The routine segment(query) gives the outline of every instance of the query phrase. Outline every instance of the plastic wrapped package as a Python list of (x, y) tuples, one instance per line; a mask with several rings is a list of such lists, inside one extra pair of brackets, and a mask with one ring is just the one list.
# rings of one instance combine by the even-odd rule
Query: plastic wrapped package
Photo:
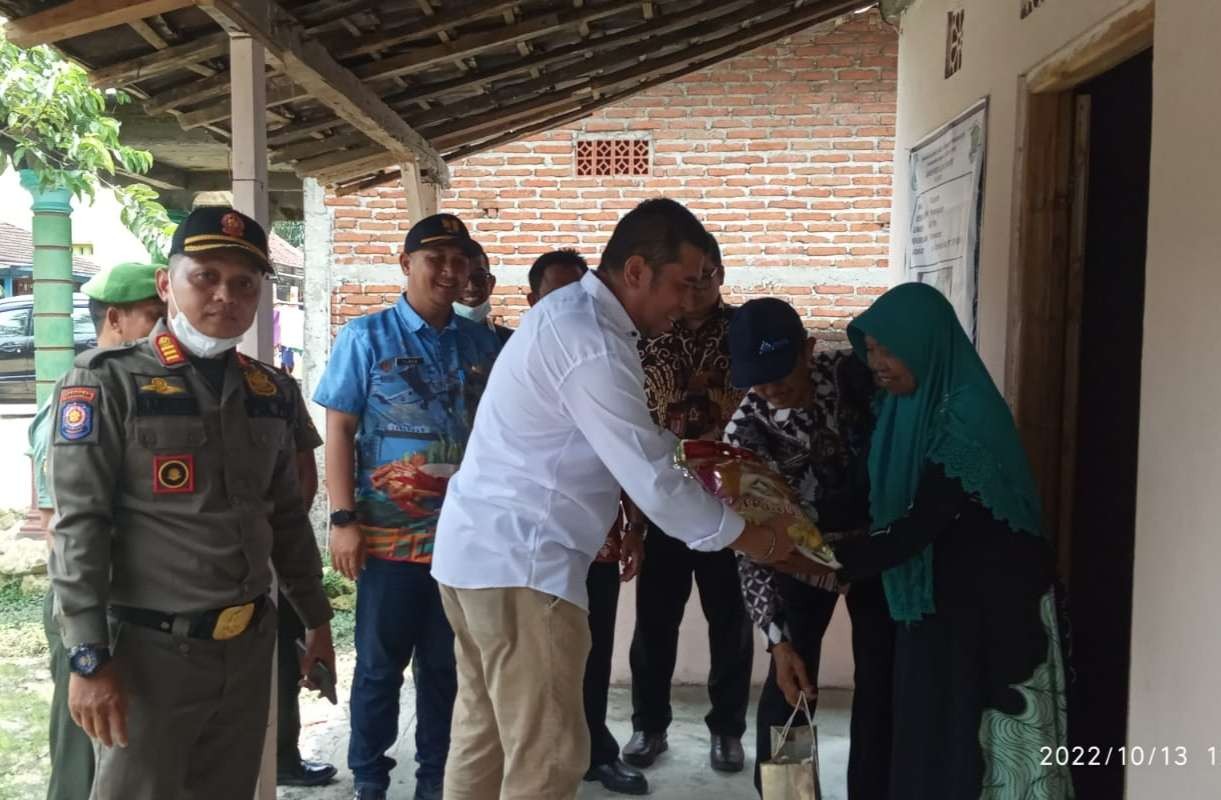
[(799, 551), (809, 559), (833, 569), (840, 567), (831, 548), (824, 542), (821, 532), (805, 513), (785, 480), (751, 451), (716, 442), (701, 440), (682, 440), (676, 450), (675, 465), (725, 504), (751, 523), (764, 524), (780, 516), (784, 521), (785, 529)]

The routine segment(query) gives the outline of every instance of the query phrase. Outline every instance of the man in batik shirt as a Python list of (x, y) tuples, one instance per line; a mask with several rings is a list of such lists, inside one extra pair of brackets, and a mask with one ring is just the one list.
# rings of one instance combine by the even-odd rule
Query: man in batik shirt
[[(733, 383), (750, 389), (725, 429), (724, 442), (751, 450), (780, 472), (831, 545), (846, 536), (863, 534), (869, 527), (868, 445), (872, 426), (872, 378), (867, 367), (849, 351), (816, 352), (795, 309), (779, 299), (767, 298), (747, 302), (736, 315), (729, 333)], [(771, 757), (770, 728), (784, 725), (803, 690), (813, 711), (822, 639), (843, 589), (852, 621), (855, 676), (848, 783), (852, 800), (886, 800), (890, 753), (891, 676), (894, 631), (879, 578), (840, 588), (833, 574), (815, 578), (786, 575), (739, 556), (742, 591), (752, 619), (765, 635), (772, 661), (757, 709), (757, 764)]]
[[(730, 549), (712, 553), (696, 552), (650, 523), (645, 543), (645, 560), (637, 585), (637, 621), (630, 653), (634, 735), (622, 753), (627, 763), (647, 768), (668, 748), (666, 732), (672, 718), (670, 691), (677, 655), (679, 629), (694, 581), (698, 585), (701, 603), (709, 628), (710, 664), (708, 686), (712, 709), (705, 719), (711, 734), (710, 761), (713, 770), (739, 772), (745, 764), (740, 740), (745, 731), (753, 655), (750, 621), (737, 590), (736, 560)], [(670, 332), (640, 344), (647, 400), (655, 422), (681, 438), (721, 439), (722, 429), (744, 393), (731, 385), (727, 330), (735, 309), (723, 303), (720, 292), (725, 276), (718, 246), (712, 241), (708, 261), (689, 313)]]

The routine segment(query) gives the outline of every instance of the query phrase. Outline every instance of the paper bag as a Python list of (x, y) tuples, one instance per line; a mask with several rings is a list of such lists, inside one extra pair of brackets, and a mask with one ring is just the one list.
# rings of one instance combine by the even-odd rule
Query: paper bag
[[(805, 695), (803, 692), (797, 705), (784, 728), (771, 728), (772, 750), (771, 758), (760, 765), (762, 793), (762, 800), (821, 800), (817, 743), (817, 734)], [(805, 726), (794, 726), (797, 715), (801, 710), (805, 712), (809, 723)]]

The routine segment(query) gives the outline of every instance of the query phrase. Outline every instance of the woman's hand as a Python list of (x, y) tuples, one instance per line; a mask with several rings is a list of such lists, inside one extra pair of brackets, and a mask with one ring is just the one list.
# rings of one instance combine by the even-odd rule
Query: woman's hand
[(796, 707), (803, 691), (811, 705), (818, 694), (807, 674), (805, 663), (797, 653), (791, 642), (783, 642), (772, 646), (772, 655), (778, 685), (790, 705)]

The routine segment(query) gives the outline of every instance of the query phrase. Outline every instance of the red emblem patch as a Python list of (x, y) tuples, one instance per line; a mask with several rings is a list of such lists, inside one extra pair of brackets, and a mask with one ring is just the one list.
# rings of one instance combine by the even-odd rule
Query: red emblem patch
[(168, 366), (175, 366), (186, 362), (187, 360), (175, 338), (166, 332), (156, 337), (154, 343), (155, 349), (163, 365)]
[(228, 236), (238, 238), (243, 238), (245, 231), (245, 222), (236, 212), (229, 212), (222, 216), (220, 224), (223, 233)]
[(178, 494), (193, 493), (195, 489), (194, 460), (192, 455), (155, 456), (153, 464), (153, 490), (155, 494)]

